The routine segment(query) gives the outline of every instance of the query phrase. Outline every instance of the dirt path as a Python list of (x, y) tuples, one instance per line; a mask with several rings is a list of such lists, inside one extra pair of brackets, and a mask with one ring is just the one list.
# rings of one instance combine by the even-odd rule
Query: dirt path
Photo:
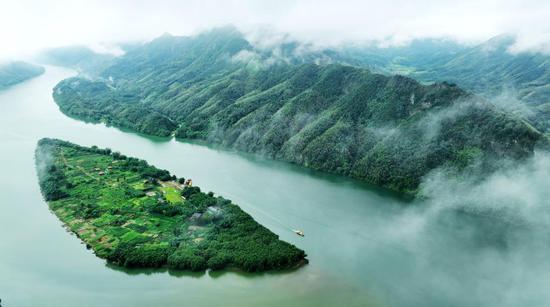
[(174, 181), (159, 181), (162, 187), (172, 187), (181, 190), (183, 190), (183, 186), (180, 184)]
[[(87, 176), (97, 181), (100, 181), (100, 179), (95, 177), (84, 169), (84, 168), (78, 165), (75, 167), (78, 169)], [(70, 168), (74, 167), (73, 166), (69, 164), (63, 152), (61, 152), (61, 156), (64, 163), (66, 167)]]

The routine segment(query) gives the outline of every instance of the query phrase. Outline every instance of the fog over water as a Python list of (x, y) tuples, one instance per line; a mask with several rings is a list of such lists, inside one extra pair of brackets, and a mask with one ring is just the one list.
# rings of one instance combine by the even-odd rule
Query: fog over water
[[(550, 300), (550, 294), (543, 290), (550, 286), (550, 262), (548, 258), (550, 251), (550, 209), (548, 200), (550, 196), (550, 154), (539, 152), (536, 156), (518, 165), (512, 165), (486, 178), (449, 178), (441, 172), (435, 172), (423, 182), (423, 193), (429, 198), (420, 206), (410, 207), (387, 225), (400, 225), (397, 229), (389, 227), (379, 236), (406, 246), (415, 264), (410, 274), (425, 282), (423, 286), (455, 300), (479, 306), (545, 306)], [(402, 284), (403, 289), (414, 289), (415, 285)]]

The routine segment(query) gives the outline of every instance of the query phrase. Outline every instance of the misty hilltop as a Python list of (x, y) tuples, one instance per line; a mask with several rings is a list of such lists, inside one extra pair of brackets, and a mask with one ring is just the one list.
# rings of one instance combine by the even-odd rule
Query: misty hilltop
[(178, 139), (197, 139), (243, 151), (255, 153), (317, 169), (353, 177), (398, 191), (415, 191), (424, 175), (437, 168), (444, 168), (452, 172), (471, 170), (491, 171), (497, 167), (495, 161), (501, 159), (523, 159), (532, 155), (537, 142), (544, 139), (543, 135), (522, 119), (504, 112), (485, 99), (473, 95), (450, 83), (440, 82), (424, 85), (408, 77), (379, 75), (363, 67), (340, 64), (347, 61), (343, 55), (329, 51), (302, 52), (300, 46), (292, 43), (272, 48), (257, 48), (234, 28), (221, 28), (190, 37), (164, 36), (129, 51), (103, 70), (96, 79), (73, 78), (62, 81), (54, 90), (54, 97), (64, 114), (93, 122), (102, 122), (152, 135), (165, 136), (175, 135)]
[(44, 50), (35, 57), (38, 62), (50, 65), (69, 67), (87, 75), (95, 75), (100, 72), (109, 65), (115, 56), (111, 54), (104, 54), (98, 53), (86, 46), (71, 46), (55, 48)]
[(20, 61), (11, 62), (0, 64), (0, 90), (6, 89), (11, 86), (22, 82), (29, 79), (40, 75), (44, 72), (44, 68), (40, 66)]
[(345, 57), (352, 59), (352, 62), (386, 74), (402, 74), (428, 84), (433, 82), (444, 81), (455, 83), (464, 88), (492, 100), (496, 100), (501, 104), (527, 119), (540, 130), (546, 132), (550, 131), (549, 113), (550, 109), (550, 57), (540, 52), (530, 51), (519, 52), (514, 50), (516, 39), (513, 35), (499, 35), (477, 45), (467, 46), (446, 40), (427, 39), (414, 41), (409, 45), (398, 47), (380, 48), (376, 47), (348, 48), (344, 50)]

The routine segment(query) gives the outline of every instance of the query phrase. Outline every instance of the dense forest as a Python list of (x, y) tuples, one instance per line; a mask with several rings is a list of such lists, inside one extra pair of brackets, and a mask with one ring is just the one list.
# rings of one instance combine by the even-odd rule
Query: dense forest
[(481, 170), (493, 170), (495, 158), (521, 159), (531, 155), (542, 135), (524, 120), (505, 113), (486, 100), (470, 94), (453, 84), (443, 82), (425, 85), (407, 77), (376, 74), (364, 68), (332, 63), (330, 54), (319, 53), (317, 58), (298, 56), (281, 56), (294, 50), (290, 45), (286, 51), (256, 49), (237, 30), (224, 28), (204, 33), (194, 37), (174, 37), (166, 35), (129, 51), (104, 70), (98, 79), (72, 78), (61, 82), (54, 90), (54, 97), (60, 108), (67, 115), (94, 122), (101, 122), (157, 136), (175, 136), (180, 139), (196, 139), (299, 164), (312, 168), (354, 177), (398, 191), (415, 192), (423, 176), (432, 170), (442, 167), (454, 172), (460, 172), (474, 165)]
[(0, 90), (1, 90), (29, 79), (40, 75), (45, 72), (43, 67), (19, 61), (0, 64)]
[(36, 150), (36, 162), (41, 190), (51, 209), (67, 227), (93, 249), (96, 255), (116, 264), (127, 267), (157, 267), (166, 266), (177, 269), (197, 271), (208, 269), (238, 268), (247, 271), (262, 271), (293, 268), (307, 262), (304, 251), (280, 240), (276, 235), (254, 221), (252, 217), (230, 201), (211, 192), (205, 193), (198, 187), (187, 184), (185, 178), (177, 178), (165, 170), (160, 170), (139, 159), (128, 157), (109, 149), (89, 148), (54, 139), (41, 139)]

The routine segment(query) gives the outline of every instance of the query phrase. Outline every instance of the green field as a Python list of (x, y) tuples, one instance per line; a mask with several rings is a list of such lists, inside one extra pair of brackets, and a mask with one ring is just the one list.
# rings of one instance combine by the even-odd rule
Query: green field
[(66, 226), (95, 251), (96, 255), (119, 265), (129, 267), (167, 267), (186, 270), (222, 269), (228, 267), (238, 268), (247, 271), (262, 271), (295, 267), (306, 262), (304, 251), (278, 239), (278, 236), (256, 222), (248, 215), (230, 201), (210, 193), (202, 193), (198, 187), (183, 186), (167, 171), (157, 169), (144, 161), (112, 152), (108, 149), (87, 148), (59, 140), (43, 139), (39, 143), (36, 153), (36, 160), (41, 190), (51, 209)]

